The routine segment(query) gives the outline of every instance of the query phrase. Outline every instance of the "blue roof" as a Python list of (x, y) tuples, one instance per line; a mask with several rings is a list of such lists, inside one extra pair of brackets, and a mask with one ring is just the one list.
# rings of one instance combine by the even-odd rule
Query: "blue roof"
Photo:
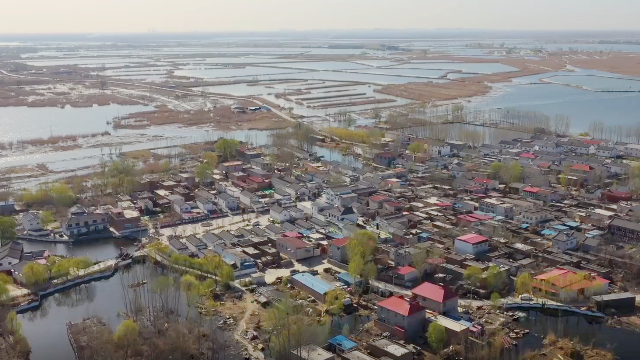
[(557, 234), (557, 232), (547, 229), (545, 229), (539, 232), (541, 233), (539, 234), (543, 235), (548, 236), (546, 235), (553, 236)]
[(328, 236), (335, 239), (340, 239), (345, 237), (344, 235), (336, 233), (328, 233), (327, 236)]
[(525, 229), (529, 228), (530, 226), (530, 224), (528, 224), (524, 223), (526, 224), (522, 224), (521, 223), (520, 228)]
[(300, 231), (301, 234), (306, 235), (310, 235), (311, 233), (311, 231), (307, 230), (304, 230)]
[(576, 227), (580, 226), (580, 223), (579, 222), (571, 221), (570, 222), (566, 222), (565, 225), (571, 227)]
[(329, 340), (329, 343), (336, 346), (341, 349), (347, 351), (357, 347), (357, 343), (349, 339), (342, 335), (339, 335)]
[(552, 227), (558, 230), (568, 230), (569, 228), (569, 227), (561, 225), (555, 225)]
[(355, 284), (357, 280), (352, 275), (347, 272), (342, 272), (344, 273), (341, 273), (337, 276), (339, 280), (340, 280), (347, 283), (347, 284), (351, 285)]
[(604, 232), (599, 230), (593, 230), (586, 233), (587, 238), (588, 237), (592, 237), (597, 236), (604, 234)]
[(292, 276), (295, 279), (304, 285), (313, 290), (321, 294), (324, 294), (336, 288), (334, 286), (319, 278), (312, 275), (308, 273), (299, 273)]

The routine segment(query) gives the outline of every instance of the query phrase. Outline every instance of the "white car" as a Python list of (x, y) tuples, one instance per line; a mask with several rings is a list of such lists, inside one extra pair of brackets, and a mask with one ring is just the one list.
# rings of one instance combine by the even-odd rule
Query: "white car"
[(524, 295), (520, 295), (519, 299), (522, 301), (532, 301), (535, 299), (529, 294), (522, 294)]

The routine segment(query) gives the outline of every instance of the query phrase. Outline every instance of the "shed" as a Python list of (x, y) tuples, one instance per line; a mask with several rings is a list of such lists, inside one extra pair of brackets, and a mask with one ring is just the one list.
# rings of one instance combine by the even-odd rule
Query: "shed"
[(632, 312), (635, 308), (636, 300), (636, 296), (628, 292), (623, 293), (617, 293), (604, 295), (594, 296), (592, 299), (598, 311), (604, 311), (610, 309), (621, 312)]
[(357, 343), (349, 339), (343, 335), (339, 335), (334, 337), (329, 340), (330, 350), (334, 352), (347, 352), (357, 347)]

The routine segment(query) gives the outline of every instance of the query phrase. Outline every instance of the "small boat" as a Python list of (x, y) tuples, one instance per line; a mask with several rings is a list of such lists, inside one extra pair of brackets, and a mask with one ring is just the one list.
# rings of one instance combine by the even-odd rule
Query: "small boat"
[(144, 281), (138, 281), (140, 282), (133, 283), (129, 285), (129, 288), (138, 288), (142, 286), (147, 284), (147, 280), (142, 280)]

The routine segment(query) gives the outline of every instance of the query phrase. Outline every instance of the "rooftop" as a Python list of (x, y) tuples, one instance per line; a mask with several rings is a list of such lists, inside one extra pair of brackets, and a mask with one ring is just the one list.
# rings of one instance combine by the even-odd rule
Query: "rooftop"
[(409, 316), (417, 313), (426, 309), (417, 303), (419, 302), (415, 301), (411, 302), (400, 296), (393, 296), (381, 301), (377, 305), (404, 316)]
[(424, 282), (424, 283), (413, 289), (412, 293), (432, 300), (441, 303), (453, 298), (455, 298), (458, 296), (447, 286), (443, 286), (435, 284), (428, 282)]
[(461, 241), (471, 244), (475, 244), (483, 242), (488, 240), (488, 238), (478, 234), (472, 234), (468, 234), (457, 238), (455, 239)]
[(318, 277), (312, 275), (308, 273), (304, 272), (305, 273), (299, 273), (291, 276), (296, 280), (303, 284), (309, 288), (321, 294), (324, 294), (336, 288), (334, 286)]

